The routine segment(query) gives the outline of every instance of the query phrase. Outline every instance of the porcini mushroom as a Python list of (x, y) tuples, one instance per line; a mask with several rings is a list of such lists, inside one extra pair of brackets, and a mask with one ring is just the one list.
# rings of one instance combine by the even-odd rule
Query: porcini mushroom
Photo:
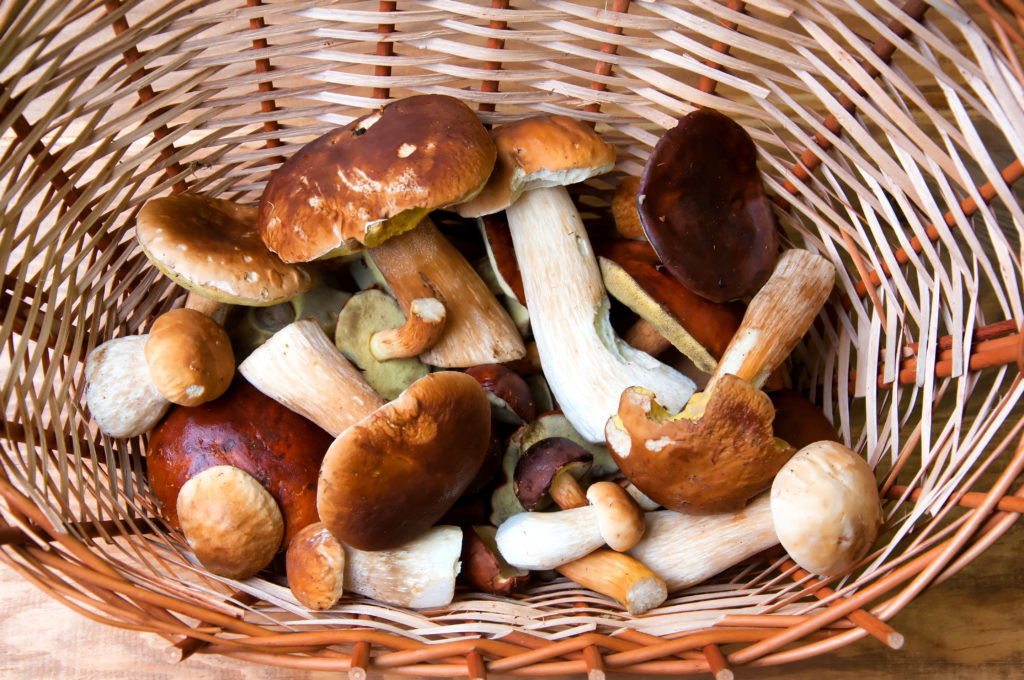
[(597, 482), (589, 488), (598, 487), (598, 491), (588, 492), (589, 505), (550, 512), (525, 512), (512, 516), (498, 527), (496, 539), (499, 550), (509, 564), (529, 570), (553, 569), (590, 553), (604, 545), (620, 551), (628, 550), (640, 539), (644, 530), (643, 513), (628, 494), (619, 485), (609, 482)]
[(785, 464), (772, 485), (771, 492), (762, 494), (739, 511), (702, 516), (686, 515), (667, 510), (646, 513), (646, 534), (629, 552), (665, 579), (672, 593), (697, 584), (745, 559), (781, 542), (793, 560), (804, 569), (817, 575), (830, 576), (845, 572), (865, 556), (877, 536), (881, 523), (881, 507), (874, 475), (865, 461), (853, 451), (835, 442), (818, 442), (803, 448)]
[(89, 410), (100, 432), (112, 437), (134, 437), (149, 431), (165, 414), (170, 404), (150, 378), (149, 368), (145, 355), (146, 335), (133, 335), (108, 340), (92, 350), (86, 358), (84, 373), (86, 382), (85, 399)]
[(703, 393), (695, 394), (684, 410), (674, 414), (661, 406), (649, 390), (634, 386), (623, 391), (618, 413), (608, 421), (606, 434), (609, 450), (624, 475), (649, 497), (669, 509), (684, 512), (716, 513), (736, 509), (769, 486), (773, 477), (794, 450), (775, 440), (771, 425), (774, 413), (769, 397), (759, 390), (767, 376), (786, 358), (809, 327), (833, 287), (834, 268), (829, 261), (807, 250), (787, 250), (780, 258), (771, 278), (751, 300), (739, 329), (722, 356)]
[(186, 289), (221, 303), (255, 306), (273, 305), (287, 300), (309, 289), (314, 280), (304, 265), (285, 263), (265, 246), (258, 232), (256, 207), (190, 193), (148, 200), (139, 212), (136, 224), (137, 239), (145, 254), (161, 272)]
[(268, 491), (280, 508), (285, 528), (282, 540), (286, 543), (303, 527), (317, 520), (316, 503), (316, 483), (322, 459), (331, 442), (331, 437), (314, 423), (271, 399), (240, 378), (236, 378), (226, 393), (215, 400), (193, 407), (174, 406), (153, 430), (147, 444), (146, 465), (149, 486), (161, 512), (172, 527), (179, 528), (178, 497), (181, 489), (191, 478), (210, 467), (230, 465), (246, 472)]
[(307, 144), (273, 173), (260, 199), (260, 230), (266, 245), (288, 262), (300, 262), (329, 257), (366, 248), (408, 318), (413, 299), (435, 297), (446, 307), (447, 321), (435, 345), (425, 354), (424, 361), (438, 367), (463, 367), (480, 363), (508, 361), (524, 354), (523, 343), (511, 319), (471, 266), (426, 217), (429, 212), (473, 197), (484, 184), (493, 166), (496, 151), (486, 131), (471, 109), (455, 98), (443, 95), (420, 95), (399, 100)]
[(756, 162), (756, 147), (744, 129), (730, 118), (714, 110), (701, 108), (680, 119), (675, 127), (665, 132), (655, 145), (645, 165), (638, 189), (637, 206), (646, 236), (668, 270), (694, 292), (714, 302), (724, 302), (748, 296), (756, 292), (771, 274), (778, 252), (778, 234), (775, 220)]
[(320, 519), (342, 543), (363, 550), (381, 550), (395, 547), (416, 538), (441, 517), (472, 482), (483, 461), (490, 439), (490, 407), (482, 386), (463, 372), (443, 371), (431, 373), (412, 384), (393, 401), (385, 404), (312, 320), (302, 320), (282, 329), (241, 363), (238, 370), (266, 394), (318, 422), (335, 437), (321, 465), (317, 489), (317, 506)]
[(593, 454), (578, 443), (566, 437), (548, 437), (533, 444), (525, 451), (516, 465), (513, 480), (513, 486), (517, 499), (528, 512), (543, 509), (544, 503), (552, 500), (562, 508), (586, 506), (586, 492), (581, 486), (579, 480), (589, 472), (593, 461)]
[(485, 364), (466, 368), (465, 373), (475, 378), (486, 391), (492, 405), (492, 414), (499, 421), (517, 425), (534, 420), (537, 413), (533, 392), (524, 378), (501, 364)]
[(487, 186), (476, 199), (455, 207), (462, 216), (478, 216), (505, 209), (521, 274), (532, 327), (544, 372), (557, 403), (576, 429), (591, 442), (603, 441), (605, 420), (615, 412), (623, 389), (638, 384), (650, 388), (669, 408), (682, 408), (695, 389), (692, 380), (621, 341), (612, 330), (608, 314), (609, 302), (586, 230), (565, 186), (613, 168), (615, 150), (585, 124), (561, 115), (537, 116), (497, 127), (491, 132), (498, 149), (498, 162)]
[(307, 527), (289, 546), (287, 556), (289, 586), (298, 601), (308, 608), (318, 610), (328, 609), (340, 599), (343, 590), (359, 594), (390, 605), (418, 609), (444, 606), (451, 602), (460, 565), (462, 531), (457, 527), (444, 525), (433, 527), (412, 541), (388, 550), (366, 551), (355, 549), (337, 540), (321, 522)]

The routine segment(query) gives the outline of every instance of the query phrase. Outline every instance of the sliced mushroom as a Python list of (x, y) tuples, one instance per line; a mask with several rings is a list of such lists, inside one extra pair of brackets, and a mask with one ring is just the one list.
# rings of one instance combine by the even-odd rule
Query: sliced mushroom
[(680, 119), (677, 125), (663, 134), (648, 157), (638, 188), (637, 207), (647, 238), (668, 270), (692, 291), (714, 302), (724, 302), (753, 295), (770, 276), (778, 253), (778, 229), (756, 162), (757, 148), (744, 129), (728, 117), (711, 109), (701, 108)]
[(590, 442), (604, 441), (604, 422), (616, 411), (621, 390), (634, 385), (645, 385), (670, 407), (682, 408), (695, 389), (692, 381), (650, 356), (631, 348), (615, 335), (608, 316), (609, 304), (596, 259), (580, 216), (564, 186), (610, 169), (614, 163), (614, 148), (600, 139), (589, 126), (573, 119), (555, 115), (534, 117), (497, 127), (491, 132), (498, 149), (498, 161), (488, 185), (474, 201), (455, 207), (463, 216), (479, 216), (505, 209), (524, 286), (525, 296), (540, 360), (555, 400), (572, 424)]

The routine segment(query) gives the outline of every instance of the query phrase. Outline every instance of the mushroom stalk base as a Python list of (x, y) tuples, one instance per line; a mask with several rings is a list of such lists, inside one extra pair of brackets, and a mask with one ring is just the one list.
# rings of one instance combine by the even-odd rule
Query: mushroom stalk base
[(592, 442), (603, 442), (605, 422), (617, 411), (620, 396), (627, 387), (641, 385), (655, 393), (660, 404), (674, 411), (680, 410), (695, 390), (694, 383), (688, 378), (645, 353), (632, 348), (615, 335), (609, 319), (609, 301), (603, 284), (599, 266), (580, 216), (564, 186), (529, 190), (506, 210), (516, 255), (522, 275), (526, 300), (542, 366), (553, 394), (565, 415), (584, 438)]

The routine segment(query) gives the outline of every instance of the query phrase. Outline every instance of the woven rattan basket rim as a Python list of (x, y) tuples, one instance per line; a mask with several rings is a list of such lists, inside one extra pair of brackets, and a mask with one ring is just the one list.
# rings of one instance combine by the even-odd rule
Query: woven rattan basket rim
[[(780, 664), (827, 652), (870, 634), (897, 648), (903, 638), (886, 623), (925, 589), (959, 571), (1006, 531), (1022, 510), (1021, 390), (1021, 179), (1024, 153), (1024, 9), (1016, 3), (705, 1), (388, 2), (87, 2), (71, 5), (42, 1), (0, 12), (5, 38), (0, 43), (0, 180), (4, 193), (3, 379), (4, 425), (0, 441), (0, 543), (7, 564), (50, 595), (91, 619), (164, 636), (180, 659), (199, 652), (298, 669), (372, 671), (439, 676), (708, 673), (754, 664)], [(106, 338), (141, 332), (158, 313), (182, 304), (185, 295), (151, 268), (134, 241), (133, 216), (148, 198), (189, 190), (253, 203), (273, 168), (308, 140), (391, 99), (424, 92), (456, 93), (490, 125), (538, 112), (564, 112), (591, 122), (619, 151), (617, 170), (574, 194), (587, 219), (599, 219), (618, 178), (639, 173), (658, 134), (695, 106), (716, 107), (743, 122), (759, 147), (767, 187), (775, 198), (787, 243), (821, 252), (840, 267), (837, 292), (794, 356), (793, 384), (821, 404), (844, 439), (875, 466), (886, 502), (887, 536), (850, 575), (813, 579), (779, 552), (764, 554), (634, 620), (613, 603), (562, 580), (537, 585), (519, 598), (496, 598), (463, 591), (443, 611), (404, 611), (350, 595), (332, 612), (313, 615), (298, 608), (280, 579), (225, 582), (202, 572), (161, 520), (144, 481), (144, 438), (119, 442), (97, 434), (83, 403), (82, 361)]]

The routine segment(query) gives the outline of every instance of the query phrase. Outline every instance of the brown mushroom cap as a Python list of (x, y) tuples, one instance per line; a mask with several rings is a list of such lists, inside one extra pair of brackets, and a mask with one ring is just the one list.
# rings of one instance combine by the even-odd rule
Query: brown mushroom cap
[(784, 388), (768, 392), (775, 411), (773, 426), (774, 434), (797, 450), (815, 442), (824, 441), (840, 442), (840, 438), (834, 427), (819, 407), (795, 390)]
[(595, 510), (601, 534), (607, 544), (611, 549), (622, 552), (631, 549), (642, 537), (646, 527), (643, 511), (625, 489), (614, 482), (606, 481), (598, 481), (588, 487), (586, 495), (588, 501)]
[(331, 436), (314, 424), (263, 394), (239, 377), (224, 395), (216, 400), (194, 407), (174, 406), (152, 432), (147, 449), (147, 471), (153, 494), (171, 526), (179, 527), (176, 501), (180, 488), (192, 477), (207, 468), (219, 465), (231, 465), (246, 471), (266, 487), (281, 507), (286, 527), (285, 544), (303, 527), (317, 520), (315, 493), (320, 461), (332, 441)]
[(312, 141), (292, 156), (272, 175), (259, 202), (259, 228), (266, 245), (288, 262), (310, 261), (376, 245), (415, 226), (427, 212), (470, 198), (483, 186), (495, 162), (495, 149), (487, 132), (471, 109), (455, 98), (443, 95), (420, 95), (401, 99)]
[(297, 533), (288, 544), (286, 554), (286, 572), (288, 584), (292, 593), (301, 604), (312, 610), (326, 610), (333, 606), (342, 596), (344, 583), (345, 554), (344, 547), (326, 529), (320, 521), (307, 526)]
[(141, 208), (137, 219), (136, 232), (139, 243), (146, 255), (160, 271), (186, 289), (225, 303), (253, 306), (273, 305), (291, 298), (312, 287), (312, 277), (304, 267), (284, 263), (278, 256), (268, 250), (258, 232), (256, 207), (199, 195), (185, 193), (151, 200)]
[(622, 239), (646, 241), (647, 238), (640, 220), (637, 208), (637, 195), (640, 181), (638, 177), (630, 175), (621, 179), (613, 193), (611, 209), (615, 225), (615, 230)]
[(483, 389), (475, 379), (460, 372), (434, 372), (417, 381), (398, 397), (341, 433), (330, 447), (324, 459), (319, 478), (317, 502), (320, 517), (331, 533), (345, 544), (363, 550), (380, 550), (396, 547), (421, 535), (453, 505), (472, 481), (482, 463), (490, 441), (490, 406)]
[(476, 217), (497, 212), (508, 207), (524, 192), (534, 188), (572, 184), (611, 170), (615, 161), (615, 148), (601, 138), (585, 123), (574, 118), (553, 114), (530, 117), (496, 127), (491, 132), (498, 156), (492, 175), (478, 197), (454, 207), (463, 217)]
[(811, 443), (795, 454), (779, 472), (771, 487), (771, 511), (773, 523), (780, 542), (797, 564), (811, 573), (824, 576), (840, 574), (850, 568), (866, 554), (875, 540), (882, 522), (882, 511), (874, 473), (863, 458), (843, 445), (832, 441)]
[(651, 393), (638, 387), (624, 390), (617, 415), (610, 419), (606, 432), (610, 451), (623, 473), (645, 494), (668, 509), (683, 513), (711, 513), (737, 510), (755, 495), (769, 488), (774, 476), (795, 450), (778, 444), (772, 432), (773, 408), (767, 395), (732, 375), (724, 375), (708, 398), (703, 414), (694, 419), (685, 412), (674, 416), (666, 412), (655, 402)]
[(756, 162), (756, 147), (744, 129), (725, 115), (709, 109), (698, 109), (680, 120), (676, 127), (666, 132), (654, 147), (643, 172), (637, 200), (639, 213), (648, 239), (669, 271), (694, 292), (715, 302), (724, 302), (752, 295), (769, 278), (778, 254), (778, 235), (774, 216)]
[(581, 479), (590, 471), (594, 455), (578, 443), (566, 437), (547, 437), (536, 442), (527, 448), (517, 463), (513, 476), (513, 488), (519, 501), (527, 511), (542, 509), (546, 500), (550, 500), (549, 493), (554, 482), (561, 475), (569, 475), (577, 481)]
[(151, 327), (145, 347), (145, 353), (152, 381), (164, 397), (173, 403), (186, 406), (195, 406), (215, 399), (223, 394), (230, 386), (235, 370), (235, 361), (230, 339), (225, 329), (207, 315), (191, 309), (182, 308), (172, 310), (159, 316)]
[[(471, 376), (479, 382), (494, 402), (499, 420), (509, 420), (514, 416), (518, 421), (510, 421), (515, 424), (535, 420), (537, 413), (533, 393), (529, 385), (521, 375), (500, 364), (481, 364), (466, 369), (465, 373)], [(506, 414), (504, 410), (510, 410), (513, 415)]]
[(281, 544), (284, 530), (281, 512), (275, 500), (259, 482), (246, 472), (229, 464), (208, 468), (185, 483), (177, 497), (176, 508), (183, 534), (198, 560), (212, 573), (229, 578), (240, 579), (250, 577), (269, 565)]

